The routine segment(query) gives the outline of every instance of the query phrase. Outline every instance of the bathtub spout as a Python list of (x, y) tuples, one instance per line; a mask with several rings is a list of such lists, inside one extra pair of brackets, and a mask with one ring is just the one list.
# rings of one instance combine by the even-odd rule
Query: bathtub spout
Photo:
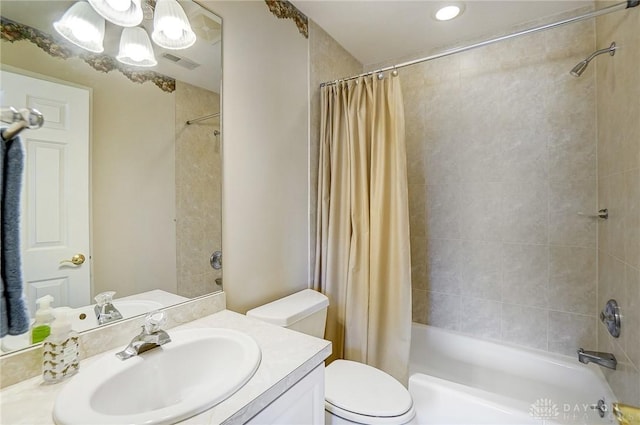
[(617, 361), (615, 357), (612, 353), (599, 352), (593, 351), (586, 351), (581, 348), (577, 351), (579, 361), (585, 364), (592, 362), (604, 367), (606, 367), (615, 370), (617, 366)]

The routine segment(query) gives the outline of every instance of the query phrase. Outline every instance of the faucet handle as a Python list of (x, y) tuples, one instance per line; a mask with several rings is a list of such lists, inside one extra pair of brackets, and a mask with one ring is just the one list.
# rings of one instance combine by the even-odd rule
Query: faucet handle
[(94, 297), (94, 299), (98, 305), (102, 307), (106, 304), (111, 304), (113, 300), (113, 296), (117, 293), (114, 291), (108, 291), (100, 293)]
[(145, 333), (150, 334), (158, 331), (166, 324), (167, 320), (167, 315), (165, 311), (159, 310), (154, 311), (150, 312), (146, 315), (145, 320), (144, 329)]

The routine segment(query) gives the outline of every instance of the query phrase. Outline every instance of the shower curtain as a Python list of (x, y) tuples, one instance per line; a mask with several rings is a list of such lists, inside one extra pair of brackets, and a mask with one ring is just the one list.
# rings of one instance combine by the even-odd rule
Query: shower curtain
[(318, 186), (318, 210), (314, 288), (327, 295), (330, 301), (325, 337), (333, 342), (332, 360), (340, 358), (362, 362), (383, 370), (406, 384), (410, 344), (411, 316), (411, 285), (408, 199), (403, 103), (399, 77), (391, 76), (381, 79), (375, 75), (321, 88), (321, 123)]

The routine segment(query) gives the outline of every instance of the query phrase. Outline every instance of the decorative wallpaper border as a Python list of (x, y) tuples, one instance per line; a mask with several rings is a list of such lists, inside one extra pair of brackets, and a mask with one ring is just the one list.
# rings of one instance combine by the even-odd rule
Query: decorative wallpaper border
[(287, 0), (265, 0), (265, 2), (272, 13), (277, 17), (281, 19), (292, 19), (295, 23), (299, 31), (307, 40), (309, 36), (308, 31), (308, 18)]
[(153, 71), (144, 70), (138, 70), (122, 66), (118, 61), (108, 55), (100, 54), (77, 53), (74, 49), (59, 43), (50, 35), (41, 31), (26, 25), (21, 24), (0, 16), (0, 39), (12, 42), (23, 40), (29, 41), (37, 46), (51, 56), (66, 59), (73, 57), (79, 57), (95, 70), (107, 73), (111, 71), (116, 70), (120, 72), (133, 82), (140, 83), (151, 81), (162, 90), (170, 93), (175, 91), (176, 80)]

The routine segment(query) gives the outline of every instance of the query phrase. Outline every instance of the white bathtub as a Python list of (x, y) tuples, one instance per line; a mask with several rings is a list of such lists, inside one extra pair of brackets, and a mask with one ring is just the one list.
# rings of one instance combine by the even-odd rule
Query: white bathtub
[[(577, 358), (486, 341), (433, 327), (414, 323), (412, 331), (409, 390), (413, 397), (417, 413), (416, 421), (420, 424), (563, 424), (604, 425), (616, 422), (610, 412), (614, 396), (598, 366), (580, 364)], [(603, 398), (609, 408), (603, 419), (590, 407)]]

